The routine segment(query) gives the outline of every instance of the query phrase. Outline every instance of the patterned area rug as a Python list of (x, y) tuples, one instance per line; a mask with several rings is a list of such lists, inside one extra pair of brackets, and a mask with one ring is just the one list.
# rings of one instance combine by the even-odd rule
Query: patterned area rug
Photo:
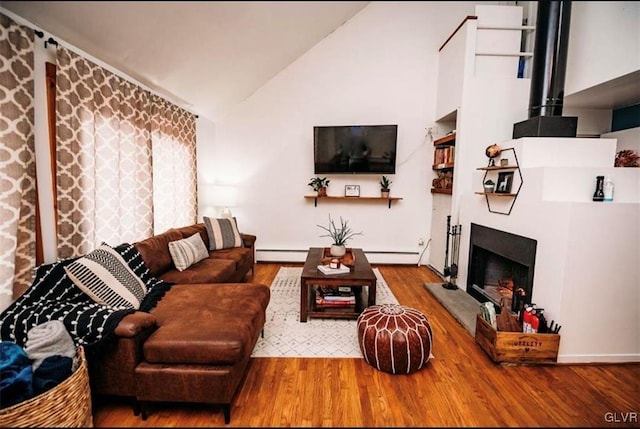
[[(346, 358), (362, 358), (357, 339), (356, 320), (311, 318), (305, 323), (299, 322), (300, 304), (300, 276), (303, 268), (291, 267), (282, 267), (279, 271), (271, 286), (271, 297), (269, 305), (266, 311), (266, 321), (264, 329), (264, 338), (259, 338), (251, 357), (291, 357), (314, 358), (323, 357)], [(377, 267), (374, 271), (377, 278), (376, 295), (376, 304), (398, 304), (397, 300), (387, 285)]]

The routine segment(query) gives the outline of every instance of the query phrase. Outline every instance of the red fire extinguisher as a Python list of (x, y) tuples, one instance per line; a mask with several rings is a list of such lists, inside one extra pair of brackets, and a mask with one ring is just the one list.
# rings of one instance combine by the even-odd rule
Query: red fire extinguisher
[(533, 307), (529, 306), (527, 306), (524, 313), (523, 320), (523, 333), (529, 333), (531, 329), (531, 321), (532, 311)]
[(531, 314), (531, 333), (536, 333), (538, 332), (539, 324), (539, 319), (537, 313), (535, 309), (534, 308)]

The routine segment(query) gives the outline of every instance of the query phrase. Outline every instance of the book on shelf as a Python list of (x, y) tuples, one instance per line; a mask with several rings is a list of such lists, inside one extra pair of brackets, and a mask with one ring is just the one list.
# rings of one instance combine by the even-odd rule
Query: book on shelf
[(354, 293), (351, 287), (347, 286), (332, 287), (330, 286), (318, 286), (314, 289), (319, 295), (324, 296), (328, 296), (347, 297), (354, 296)]
[(343, 274), (349, 273), (350, 271), (349, 267), (343, 266), (339, 268), (330, 268), (329, 265), (318, 265), (318, 267), (317, 267), (319, 271), (326, 275)]
[(334, 301), (318, 296), (316, 298), (316, 305), (323, 307), (351, 307), (356, 305), (355, 297), (351, 300), (345, 301), (347, 300)]
[(434, 160), (433, 165), (441, 165), (453, 163), (455, 162), (455, 147), (449, 146), (450, 147), (436, 148), (434, 151)]
[(321, 296), (325, 301), (332, 302), (355, 302), (355, 296), (337, 296), (327, 295), (325, 296)]
[(350, 287), (340, 287), (318, 286), (314, 286), (315, 292), (315, 301), (317, 306), (322, 307), (353, 307), (356, 303), (356, 299), (355, 295)]

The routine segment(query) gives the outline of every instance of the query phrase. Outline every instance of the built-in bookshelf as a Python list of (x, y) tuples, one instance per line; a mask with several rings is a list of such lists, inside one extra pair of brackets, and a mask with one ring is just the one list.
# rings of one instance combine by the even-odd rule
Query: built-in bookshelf
[(438, 193), (451, 194), (453, 182), (453, 171), (455, 163), (455, 150), (456, 134), (452, 133), (438, 139), (433, 142), (434, 146), (433, 163), (432, 169), (437, 173), (437, 177), (432, 182), (431, 193)]

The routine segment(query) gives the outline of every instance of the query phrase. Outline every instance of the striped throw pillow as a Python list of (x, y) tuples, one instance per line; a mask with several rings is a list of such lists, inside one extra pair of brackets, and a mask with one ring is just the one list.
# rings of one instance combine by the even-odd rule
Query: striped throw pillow
[(209, 250), (217, 250), (236, 247), (242, 247), (243, 245), (242, 241), (235, 218), (214, 218), (204, 217), (204, 221), (207, 231), (210, 244)]
[(190, 266), (208, 257), (209, 255), (205, 245), (199, 233), (195, 233), (190, 237), (168, 243), (169, 250), (174, 264), (178, 271), (182, 271), (186, 269)]
[(139, 309), (141, 303), (147, 292), (146, 286), (142, 281), (131, 269), (121, 255), (109, 246), (103, 243), (101, 246), (70, 264), (64, 268), (67, 274), (74, 284), (95, 301), (100, 304), (123, 309)]

